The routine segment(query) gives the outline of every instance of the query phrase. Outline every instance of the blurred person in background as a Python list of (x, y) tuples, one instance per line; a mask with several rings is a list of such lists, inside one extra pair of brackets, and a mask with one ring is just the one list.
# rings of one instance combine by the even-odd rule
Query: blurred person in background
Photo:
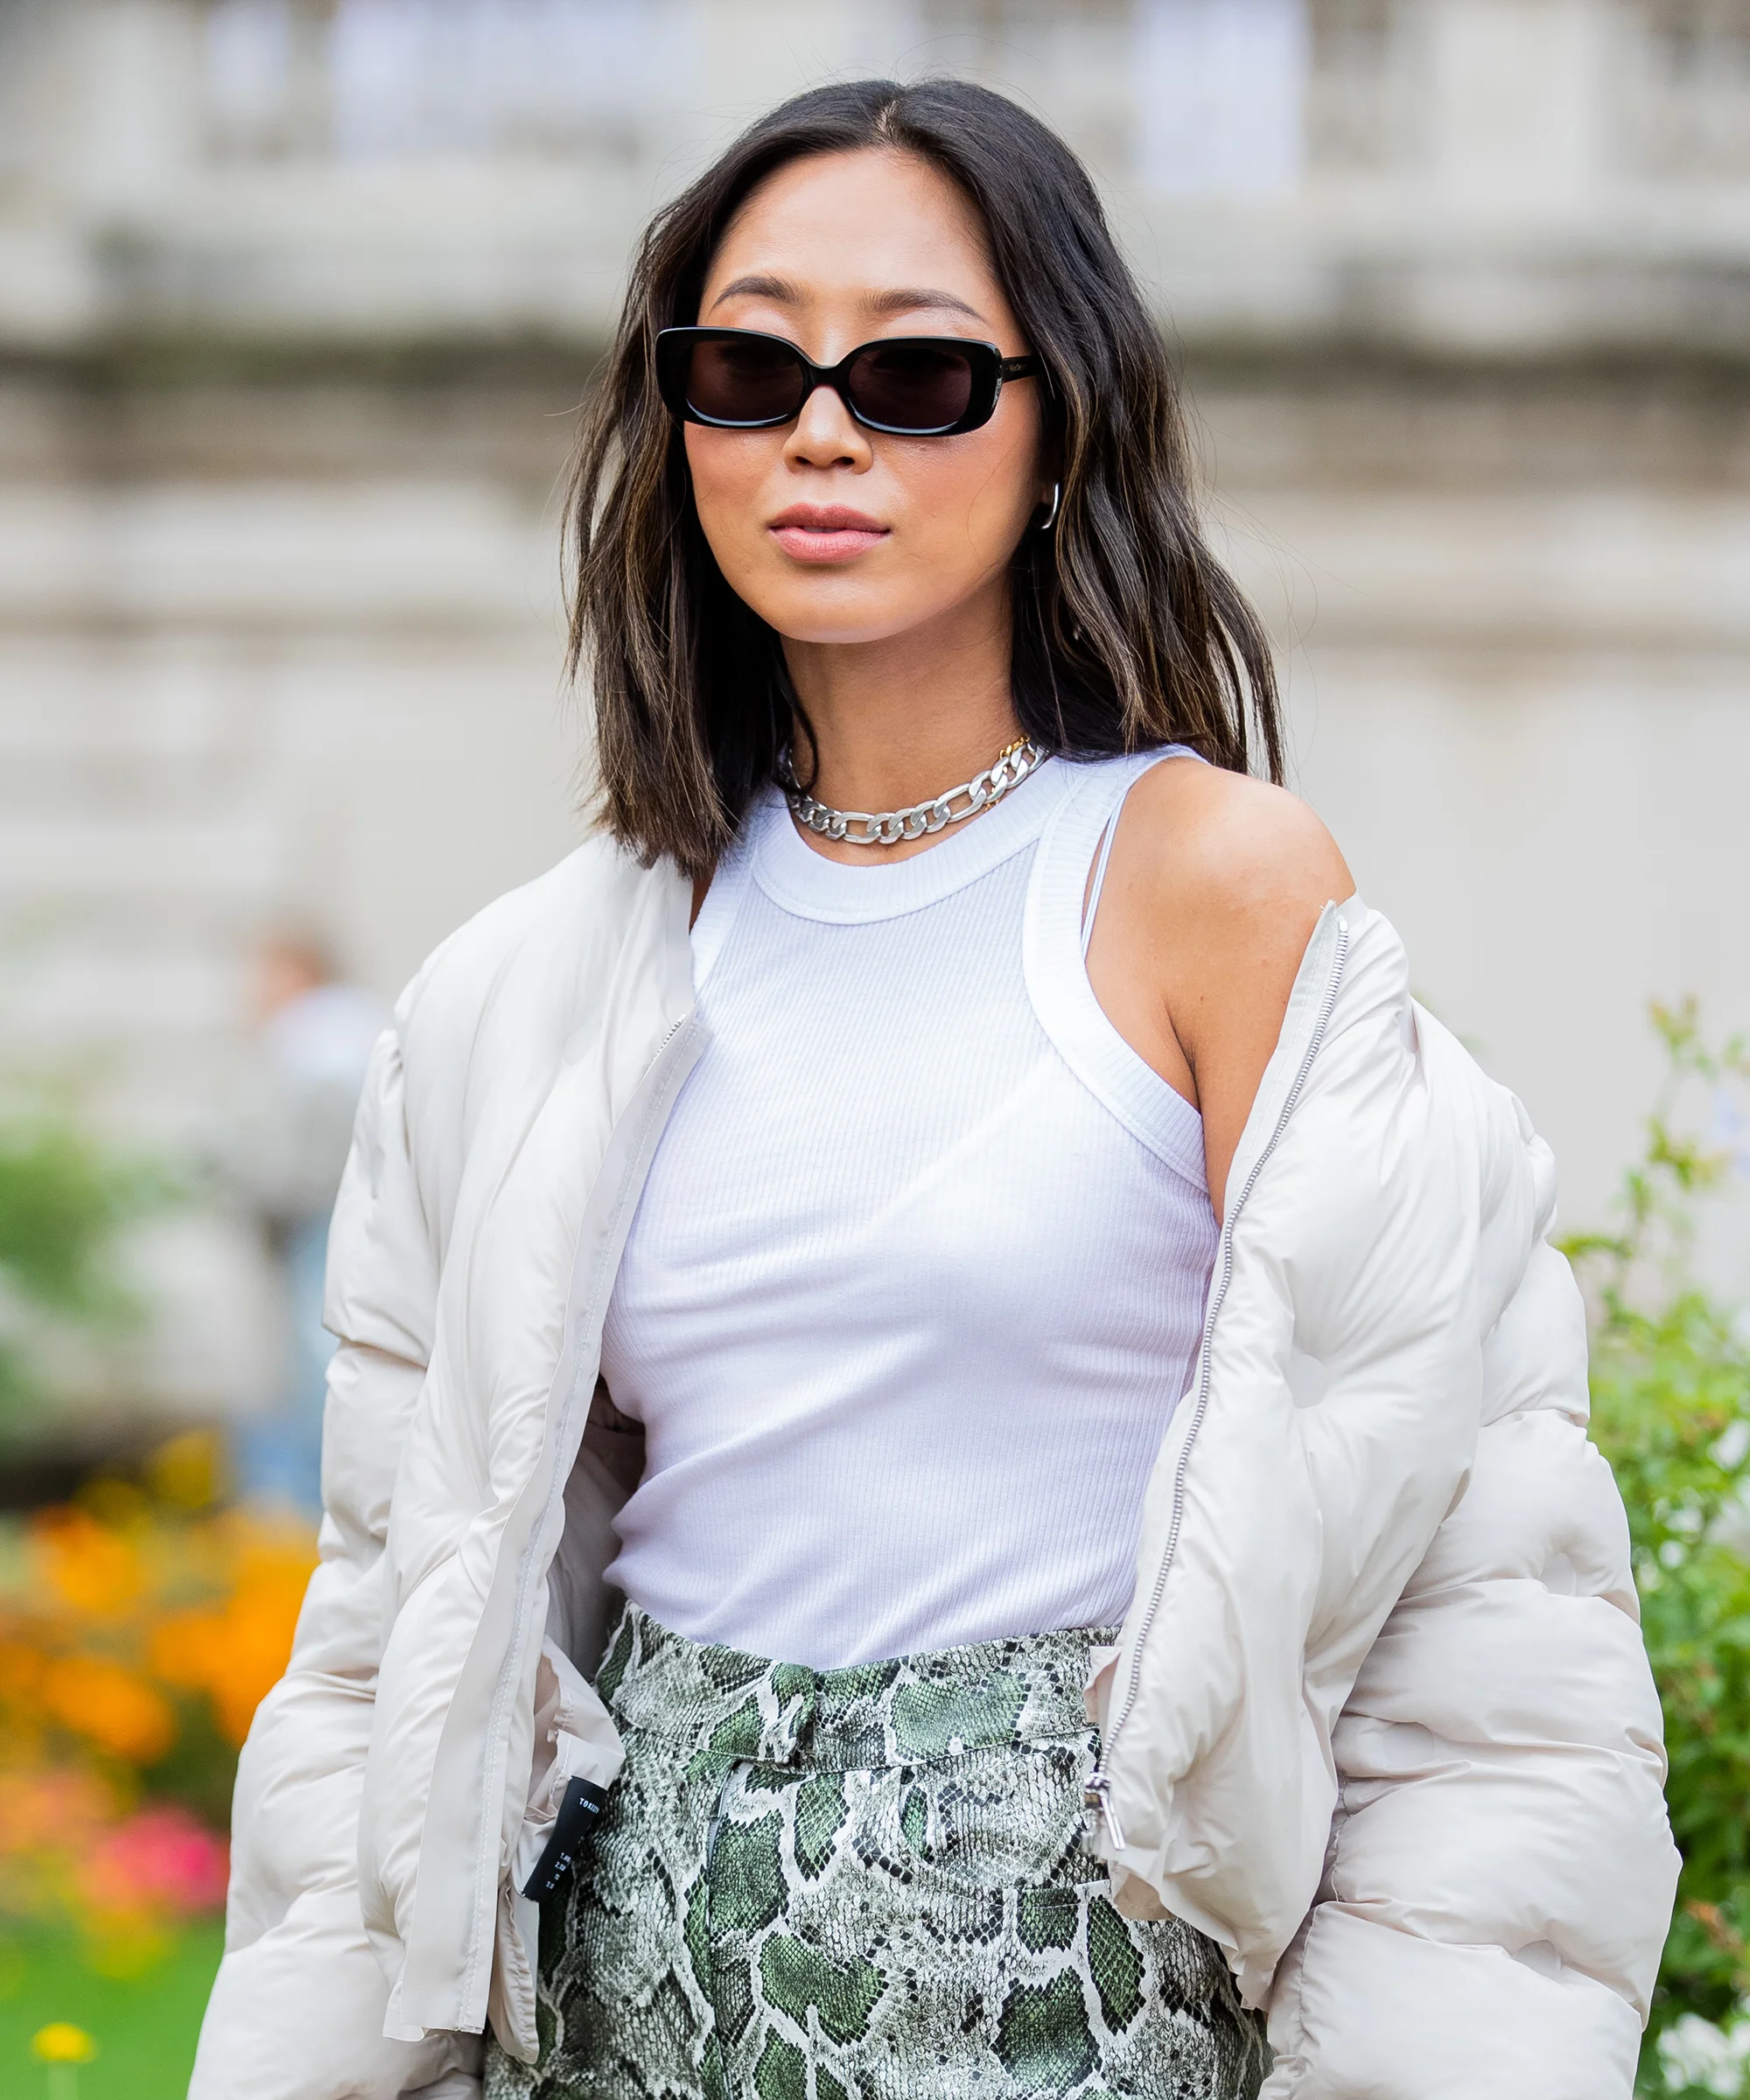
[(1260, 625), (1198, 533), (1172, 370), (1080, 164), (1031, 116), (963, 82), (824, 88), (766, 117), (654, 221), (581, 441), (573, 651), (593, 681), (601, 821), (578, 853), (455, 934), (414, 981), (375, 1054), (335, 1223), (325, 1541), (287, 1677), (259, 1710), (239, 1774), (228, 1950), (203, 2029), (195, 2100), (534, 2099), (934, 2100), (948, 2095), (1626, 2100), (1676, 1880), (1654, 1697), (1612, 1476), (1586, 1438), (1583, 1310), (1551, 1229), (1554, 1168), (1522, 1110), (1410, 997), (1404, 952), (1312, 811), (1283, 790), (1278, 694)]
[(279, 1502), (313, 1514), (320, 1510), (321, 1434), (328, 1365), (336, 1344), (322, 1322), (329, 1221), (348, 1152), (355, 1111), (373, 1046), (388, 1018), (379, 998), (340, 979), (325, 945), (307, 931), (283, 930), (263, 941), (255, 959), (251, 991), (252, 1046), (248, 1067), (215, 1146), (218, 1173), (229, 1195), (257, 1223), (283, 1273), (288, 1323), (286, 1355), (276, 1404), (269, 1411), (238, 1423), (233, 1441), (237, 1491), (252, 1500)]

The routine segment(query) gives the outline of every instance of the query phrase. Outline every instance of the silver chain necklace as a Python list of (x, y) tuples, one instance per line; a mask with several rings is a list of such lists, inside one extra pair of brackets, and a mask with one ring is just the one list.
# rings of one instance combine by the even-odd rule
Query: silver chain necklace
[[(1030, 775), (1048, 755), (1044, 747), (1028, 738), (1020, 738), (1005, 748), (990, 765), (969, 780), (926, 802), (879, 814), (843, 810), (819, 802), (796, 782), (788, 747), (779, 753), (774, 774), (795, 821), (817, 834), (854, 846), (880, 848), (933, 834), (994, 805)], [(964, 807), (953, 806), (965, 797)]]

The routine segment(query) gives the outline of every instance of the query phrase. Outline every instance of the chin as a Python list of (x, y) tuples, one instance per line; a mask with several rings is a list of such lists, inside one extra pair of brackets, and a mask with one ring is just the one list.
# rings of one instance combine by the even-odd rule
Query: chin
[(849, 622), (844, 620), (796, 618), (786, 620), (772, 620), (767, 621), (784, 640), (799, 644), (829, 647), (850, 647), (892, 640), (920, 623), (908, 617), (890, 621)]
[(894, 606), (891, 601), (878, 603), (856, 602), (841, 584), (837, 589), (745, 594), (751, 607), (784, 639), (800, 643), (834, 646), (852, 645), (889, 639), (928, 620), (934, 608)]

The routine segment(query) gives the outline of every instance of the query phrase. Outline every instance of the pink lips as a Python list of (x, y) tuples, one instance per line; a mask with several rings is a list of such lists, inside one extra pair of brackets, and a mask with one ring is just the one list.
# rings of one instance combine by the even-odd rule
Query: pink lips
[(828, 564), (856, 557), (886, 537), (890, 528), (872, 517), (846, 507), (798, 504), (788, 508), (771, 522), (769, 528), (779, 543), (792, 558), (812, 564)]

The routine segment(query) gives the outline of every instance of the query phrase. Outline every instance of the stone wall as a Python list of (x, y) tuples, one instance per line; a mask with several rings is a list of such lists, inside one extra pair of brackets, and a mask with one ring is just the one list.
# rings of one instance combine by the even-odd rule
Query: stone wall
[[(1422, 993), (1524, 1097), (1563, 1160), (1572, 1218), (1597, 1216), (1657, 1074), (1643, 1001), (1696, 990), (1718, 1025), (1750, 1023), (1744, 942), (1750, 727), (1750, 6), (1733, 0), (1106, 0), (1082, 7), (778, 5), (682, 0), (0, 0), (0, 1024), (16, 1056), (86, 1065), (109, 1116), (172, 1145), (195, 1130), (241, 1052), (244, 961), (264, 927), (312, 922), (386, 994), (462, 915), (559, 856), (576, 835), (581, 736), (559, 690), (558, 488), (578, 401), (638, 223), (744, 115), (808, 76), (896, 66), (970, 68), (1033, 98), (1096, 164), (1120, 229), (1185, 349), (1221, 528), (1278, 634), (1293, 700), (1298, 782), (1338, 831), (1366, 892), (1404, 926)], [(190, 1218), (155, 1256), (174, 1304), (142, 1382), (217, 1404), (266, 1376), (271, 1306), (235, 1233)], [(556, 86), (530, 80), (528, 53), (552, 50)]]

